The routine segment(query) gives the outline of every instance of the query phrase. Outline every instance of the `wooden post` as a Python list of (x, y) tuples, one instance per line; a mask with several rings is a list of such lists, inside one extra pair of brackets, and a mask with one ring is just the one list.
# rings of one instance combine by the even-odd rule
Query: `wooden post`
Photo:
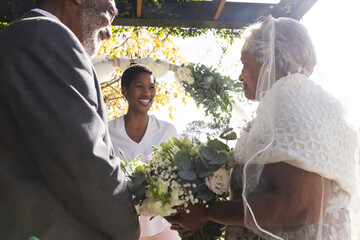
[(137, 0), (137, 15), (136, 13), (137, 18), (141, 18), (142, 12), (142, 0)]
[(217, 21), (218, 20), (221, 13), (226, 2), (226, 0), (213, 0), (214, 6), (216, 10), (213, 20)]

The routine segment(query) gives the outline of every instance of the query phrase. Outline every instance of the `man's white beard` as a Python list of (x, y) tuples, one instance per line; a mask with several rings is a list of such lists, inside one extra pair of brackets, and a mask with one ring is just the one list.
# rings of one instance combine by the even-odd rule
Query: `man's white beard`
[(101, 44), (98, 39), (99, 31), (97, 31), (92, 33), (89, 31), (88, 30), (86, 34), (84, 31), (83, 36), (83, 40), (82, 44), (86, 52), (90, 59), (94, 58), (96, 56)]
[(97, 53), (99, 49), (102, 42), (99, 38), (99, 34), (102, 28), (102, 23), (101, 10), (97, 6), (93, 0), (90, 0), (87, 4), (82, 10), (81, 8), (80, 17), (80, 22), (82, 29), (82, 44), (86, 52), (90, 58), (93, 58)]

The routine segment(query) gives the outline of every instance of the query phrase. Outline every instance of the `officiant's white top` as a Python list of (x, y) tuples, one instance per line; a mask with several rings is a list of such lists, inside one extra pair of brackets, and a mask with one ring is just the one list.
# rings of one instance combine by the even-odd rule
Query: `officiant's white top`
[[(134, 159), (137, 155), (141, 154), (141, 161), (146, 162), (149, 155), (153, 152), (152, 147), (154, 144), (157, 148), (161, 142), (166, 142), (170, 136), (174, 136), (178, 137), (175, 127), (171, 123), (159, 120), (153, 115), (149, 115), (149, 119), (147, 128), (145, 133), (143, 137), (139, 143), (133, 141), (127, 134), (125, 130), (124, 116), (115, 119), (109, 123), (109, 131), (113, 145), (116, 155), (122, 158), (118, 150), (121, 149), (126, 157), (129, 158)], [(140, 221), (141, 235), (143, 237), (156, 235), (164, 230), (166, 226), (170, 225), (163, 217), (158, 216), (150, 220), (150, 217), (147, 217), (140, 215), (139, 220)]]

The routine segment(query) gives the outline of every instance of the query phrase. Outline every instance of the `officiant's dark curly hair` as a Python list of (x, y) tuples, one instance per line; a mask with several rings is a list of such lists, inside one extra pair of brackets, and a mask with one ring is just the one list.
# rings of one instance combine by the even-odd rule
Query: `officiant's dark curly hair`
[[(124, 71), (124, 72), (121, 78), (121, 87), (129, 87), (131, 81), (135, 79), (138, 74), (143, 73), (147, 73), (151, 75), (153, 75), (153, 72), (148, 66), (140, 64), (135, 64), (133, 65), (132, 65)], [(156, 83), (156, 80), (154, 76), (153, 76), (155, 81)]]
[(48, 1), (46, 0), (35, 0), (36, 6), (39, 6), (44, 3)]

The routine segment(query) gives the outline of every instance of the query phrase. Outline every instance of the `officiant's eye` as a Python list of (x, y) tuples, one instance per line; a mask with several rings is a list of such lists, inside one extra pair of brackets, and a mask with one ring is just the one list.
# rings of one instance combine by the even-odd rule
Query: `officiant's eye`
[(143, 88), (143, 86), (141, 85), (135, 85), (136, 88)]

